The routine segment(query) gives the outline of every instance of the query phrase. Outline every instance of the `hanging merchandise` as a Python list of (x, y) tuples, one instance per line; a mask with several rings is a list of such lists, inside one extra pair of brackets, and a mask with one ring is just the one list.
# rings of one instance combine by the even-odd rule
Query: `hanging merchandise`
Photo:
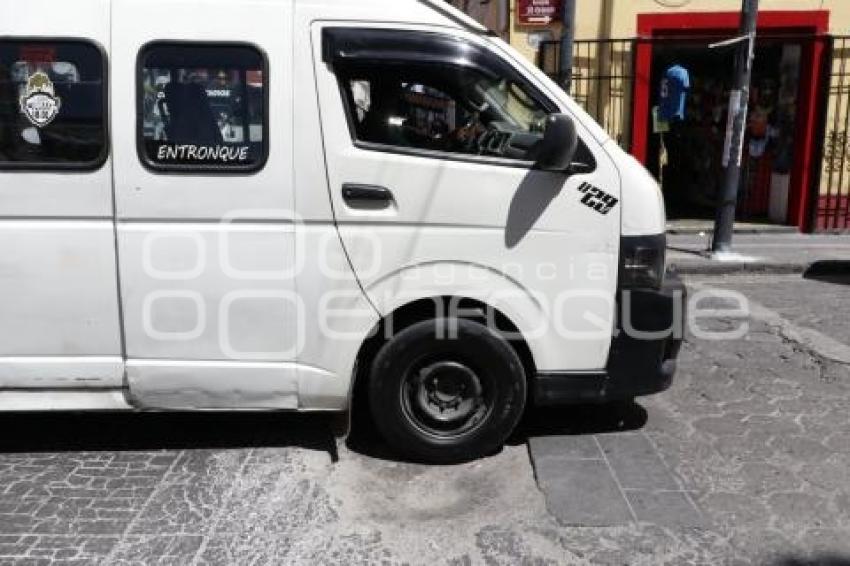
[(690, 88), (690, 75), (687, 69), (679, 65), (675, 65), (667, 69), (661, 82), (659, 101), (659, 118), (664, 121), (671, 122), (677, 120), (684, 120), (688, 92)]

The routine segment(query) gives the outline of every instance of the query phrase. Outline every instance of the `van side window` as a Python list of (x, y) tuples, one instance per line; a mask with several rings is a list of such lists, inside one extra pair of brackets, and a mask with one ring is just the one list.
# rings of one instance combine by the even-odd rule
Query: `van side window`
[[(502, 59), (479, 46), (456, 38), (434, 33), (379, 29), (327, 28), (324, 37), (324, 56), (331, 64), (340, 84), (353, 138), (361, 147), (409, 152), (433, 152), (521, 161), (530, 166), (536, 145), (542, 140), (547, 117), (558, 109)], [(592, 156), (582, 143), (578, 155), (592, 163)]]
[(354, 112), (350, 117), (357, 140), (371, 143), (434, 151), (522, 159), (531, 145), (541, 139), (546, 118), (549, 113), (520, 85), (460, 68), (447, 69), (437, 66), (419, 65), (399, 66), (374, 63), (366, 65), (353, 65), (337, 70)]
[(105, 55), (96, 45), (87, 42), (64, 40), (53, 41), (0, 39), (0, 169), (96, 169), (104, 163), (108, 154), (106, 107)]
[(268, 76), (266, 59), (256, 48), (244, 45), (181, 44), (156, 43), (146, 46), (140, 55), (139, 116), (140, 156), (146, 165), (154, 170), (181, 171), (253, 172), (262, 168), (268, 156), (267, 86)]

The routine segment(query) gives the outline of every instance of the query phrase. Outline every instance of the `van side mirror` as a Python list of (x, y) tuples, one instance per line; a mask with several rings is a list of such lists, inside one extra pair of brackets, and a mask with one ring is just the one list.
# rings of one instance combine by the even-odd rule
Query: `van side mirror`
[(534, 151), (536, 168), (546, 171), (559, 172), (565, 172), (570, 170), (578, 148), (578, 137), (575, 124), (571, 117), (565, 114), (552, 114), (546, 120), (546, 126), (543, 138), (538, 144)]

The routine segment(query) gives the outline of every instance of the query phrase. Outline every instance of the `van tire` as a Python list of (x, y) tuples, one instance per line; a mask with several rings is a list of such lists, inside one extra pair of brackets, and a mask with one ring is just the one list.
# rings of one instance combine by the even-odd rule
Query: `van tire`
[(520, 420), (526, 403), (527, 385), (524, 367), (515, 350), (504, 337), (492, 329), (471, 320), (441, 318), (417, 323), (401, 331), (380, 349), (372, 363), (369, 384), (369, 397), (372, 416), (378, 430), (392, 448), (410, 459), (432, 463), (458, 463), (489, 455), (500, 449)]

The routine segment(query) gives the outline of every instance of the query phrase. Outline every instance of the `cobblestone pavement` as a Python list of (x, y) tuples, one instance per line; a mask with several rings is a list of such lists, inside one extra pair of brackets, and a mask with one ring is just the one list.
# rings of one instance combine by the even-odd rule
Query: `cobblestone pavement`
[[(1, 415), (0, 423), (0, 564), (358, 564), (765, 564), (781, 566), (810, 563), (850, 566), (850, 367), (833, 359), (850, 339), (846, 332), (850, 287), (832, 283), (773, 280), (767, 287), (744, 277), (691, 281), (694, 290), (710, 287), (744, 290), (757, 306), (747, 337), (731, 342), (687, 340), (677, 381), (671, 391), (635, 404), (550, 410), (531, 415), (508, 447), (493, 457), (459, 466), (433, 467), (395, 462), (367, 432), (345, 443), (334, 440), (326, 417), (287, 415)], [(717, 320), (711, 328), (731, 327), (741, 321)], [(595, 477), (603, 492), (582, 484)], [(609, 494), (594, 501), (590, 493)]]

